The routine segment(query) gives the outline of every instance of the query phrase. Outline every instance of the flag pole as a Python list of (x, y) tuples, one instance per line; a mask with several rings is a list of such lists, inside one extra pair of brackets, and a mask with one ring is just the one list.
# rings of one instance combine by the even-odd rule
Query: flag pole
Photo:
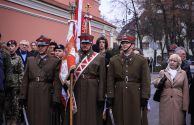
[[(72, 102), (73, 95), (73, 91), (74, 77), (74, 70), (72, 69), (70, 69), (70, 91), (69, 89), (70, 93), (70, 101), (69, 99), (70, 103), (70, 113), (69, 111), (70, 119), (69, 118), (70, 121), (70, 125), (73, 125), (73, 100)], [(71, 15), (71, 19), (72, 21), (75, 13), (75, 11), (76, 6), (73, 2), (72, 5), (70, 2), (69, 5)]]
[(70, 74), (70, 125), (73, 125), (73, 114), (72, 110), (73, 108), (72, 97), (73, 85), (73, 80), (74, 82), (73, 78), (74, 79), (73, 77), (74, 75), (72, 71)]

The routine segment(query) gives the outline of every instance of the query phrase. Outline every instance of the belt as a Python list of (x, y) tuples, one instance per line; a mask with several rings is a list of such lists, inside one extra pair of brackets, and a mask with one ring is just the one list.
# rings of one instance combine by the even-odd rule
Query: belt
[(81, 74), (81, 78), (86, 79), (96, 79), (97, 77), (98, 76), (86, 74)]
[(118, 78), (114, 81), (119, 82), (129, 82), (138, 83), (140, 82), (136, 80), (128, 77), (128, 76), (123, 77), (125, 78)]
[(34, 77), (36, 78), (29, 80), (32, 82), (46, 82), (50, 83), (54, 81), (50, 79), (46, 79), (39, 77)]

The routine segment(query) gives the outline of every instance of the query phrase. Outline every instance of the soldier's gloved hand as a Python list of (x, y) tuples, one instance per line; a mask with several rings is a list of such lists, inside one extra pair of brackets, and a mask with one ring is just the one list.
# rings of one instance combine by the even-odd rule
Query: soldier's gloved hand
[(113, 98), (107, 98), (106, 103), (107, 108), (111, 108), (113, 105)]
[(27, 105), (27, 100), (25, 99), (19, 99), (19, 105), (24, 106), (26, 107)]
[(142, 109), (143, 107), (143, 110), (147, 108), (148, 101), (149, 100), (145, 98), (141, 98), (141, 103), (140, 101), (141, 105)]
[(66, 93), (68, 89), (68, 86), (65, 84), (64, 83), (63, 87), (65, 91)]
[(53, 111), (56, 112), (60, 112), (61, 106), (61, 104), (57, 102), (53, 102), (52, 105)]

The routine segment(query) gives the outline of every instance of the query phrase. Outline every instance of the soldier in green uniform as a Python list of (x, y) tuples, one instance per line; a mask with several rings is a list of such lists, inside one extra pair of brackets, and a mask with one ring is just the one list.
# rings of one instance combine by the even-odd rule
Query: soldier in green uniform
[(16, 54), (17, 44), (18, 43), (14, 40), (11, 40), (7, 42), (7, 46), (11, 56), (12, 69), (13, 73), (12, 77), (13, 79), (13, 84), (8, 87), (7, 86), (7, 90), (9, 90), (6, 95), (6, 112), (6, 116), (7, 124), (19, 124), (20, 120), (20, 111), (21, 107), (19, 107), (19, 103), (18, 99), (20, 86), (23, 78), (24, 72), (24, 66), (21, 57)]
[(2, 46), (3, 43), (1, 41), (1, 33), (0, 35), (0, 77), (1, 75), (0, 80), (0, 124), (4, 124), (2, 123), (6, 121), (3, 120), (3, 116), (5, 113), (5, 96), (7, 92), (8, 94), (7, 87), (12, 84), (12, 73), (11, 58), (9, 54)]
[(115, 119), (115, 124), (118, 125), (142, 125), (142, 110), (147, 107), (147, 102), (150, 96), (150, 76), (148, 64), (146, 59), (140, 55), (137, 55), (133, 53), (133, 49), (135, 45), (134, 40), (135, 42), (135, 37), (124, 35), (126, 36), (122, 36), (121, 41), (121, 45), (123, 52), (111, 58), (110, 61), (108, 70), (107, 87), (107, 95), (108, 99), (107, 103), (108, 107), (112, 107), (113, 109), (113, 115)]
[(40, 54), (35, 57), (29, 57), (27, 63), (26, 69), (24, 75), (24, 76), (21, 87), (20, 98), (20, 104), (26, 105), (24, 104), (27, 103), (27, 111), (29, 123), (31, 125), (52, 125), (52, 112), (58, 109), (59, 109), (60, 104), (61, 83), (59, 77), (59, 70), (61, 61), (57, 58), (53, 56), (48, 55), (47, 52), (48, 47), (51, 40), (51, 39), (41, 36), (36, 40), (37, 42), (39, 53)]

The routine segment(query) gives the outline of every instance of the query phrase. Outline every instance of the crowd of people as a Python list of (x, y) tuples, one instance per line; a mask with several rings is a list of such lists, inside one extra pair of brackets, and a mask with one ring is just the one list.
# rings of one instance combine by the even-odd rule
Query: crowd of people
[[(97, 39), (96, 44), (92, 44), (94, 36), (84, 33), (79, 36), (80, 40), (80, 49), (78, 52), (79, 57), (75, 68), (73, 71), (74, 75), (73, 80), (74, 84), (73, 88), (74, 102), (76, 109), (73, 113), (73, 125), (109, 125), (113, 124), (120, 125), (148, 125), (147, 112), (149, 108), (148, 103), (150, 96), (150, 88), (151, 78), (150, 71), (147, 59), (143, 56), (143, 52), (139, 49), (135, 47), (135, 37), (131, 36), (123, 35), (119, 41), (120, 45), (119, 49), (108, 50), (108, 41), (104, 35)], [(69, 95), (69, 77), (64, 78), (60, 74), (65, 74), (68, 68), (62, 68), (67, 66), (67, 50), (65, 46), (52, 41), (51, 39), (41, 35), (35, 42), (30, 42), (26, 40), (22, 40), (18, 42), (14, 40), (10, 40), (6, 42), (0, 42), (0, 124), (13, 125), (20, 125), (28, 123), (31, 125), (70, 125), (70, 105), (69, 97), (64, 98), (64, 94)], [(165, 76), (166, 78), (164, 88), (159, 105), (159, 125), (186, 125), (186, 112), (191, 113), (191, 124), (194, 125), (194, 108), (192, 99), (193, 97), (193, 83), (189, 65), (186, 60), (186, 50), (182, 47), (176, 47), (172, 55), (169, 55), (168, 61), (164, 63), (164, 68), (160, 71), (159, 76), (155, 81), (156, 87), (160, 80)], [(27, 117), (23, 116), (26, 112)], [(27, 111), (24, 112), (23, 108)]]

